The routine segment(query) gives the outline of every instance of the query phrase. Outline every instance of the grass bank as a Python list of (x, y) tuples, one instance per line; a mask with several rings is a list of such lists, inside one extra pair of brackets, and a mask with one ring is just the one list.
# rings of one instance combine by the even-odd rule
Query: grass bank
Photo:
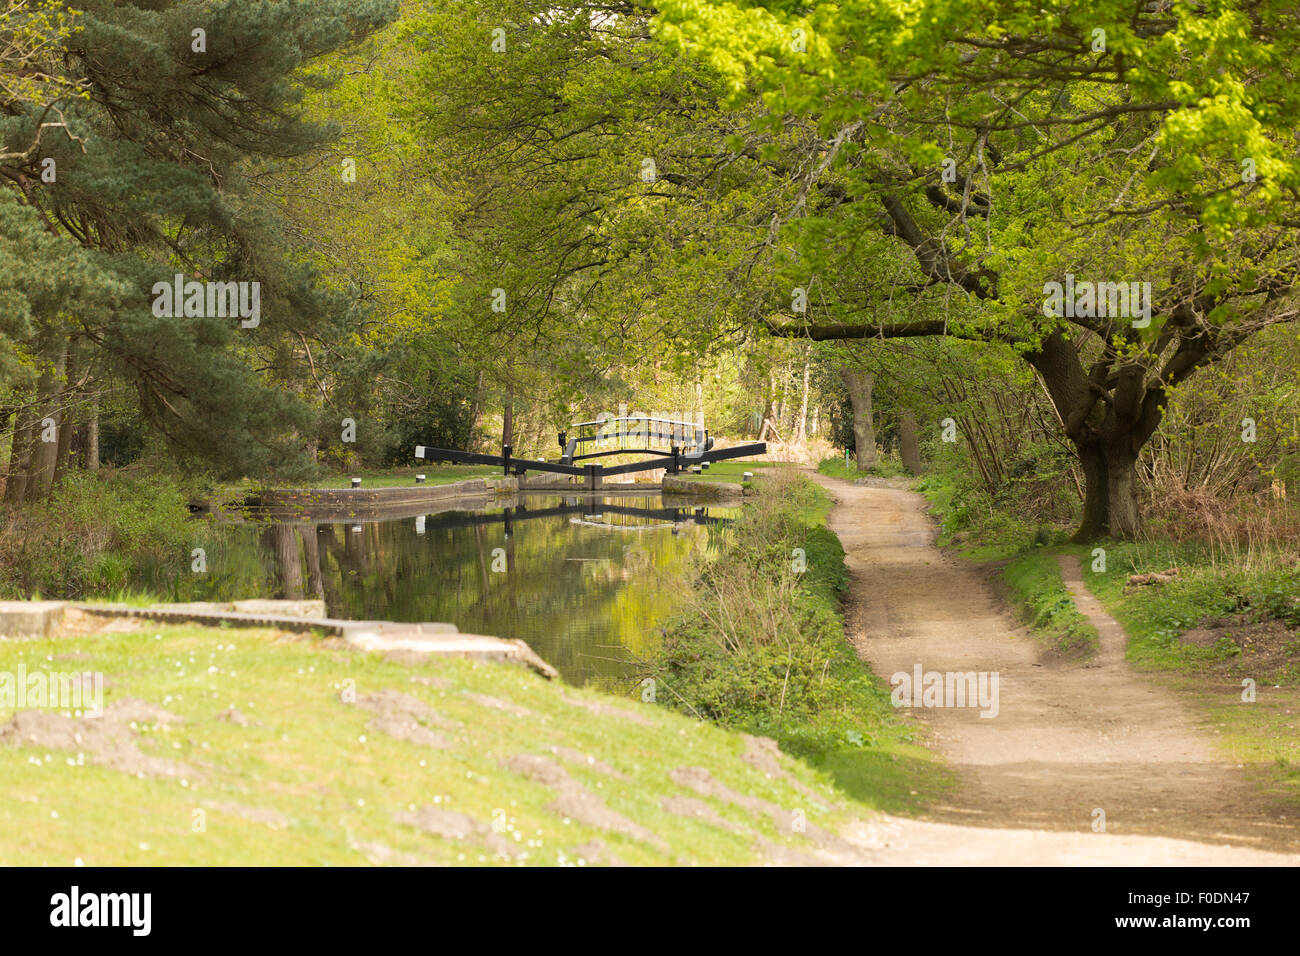
[(1008, 600), (1053, 656), (1062, 659), (1084, 659), (1095, 653), (1099, 646), (1099, 636), (1095, 628), (1079, 610), (1064, 583), (1055, 552), (1046, 548), (1026, 552), (1006, 563), (1000, 575)]
[(915, 486), (926, 498), (939, 526), (938, 545), (953, 549), (966, 558), (977, 561), (1008, 560), (1039, 547), (1062, 542), (1067, 535), (1059, 529), (1032, 521), (1006, 501), (999, 501), (985, 494), (973, 493), (968, 483), (955, 481), (950, 476), (941, 473), (924, 476)]
[(841, 542), (825, 525), (831, 503), (828, 494), (792, 471), (782, 469), (766, 476), (735, 525), (718, 534), (716, 557), (701, 569), (687, 609), (665, 625), (661, 650), (647, 669), (661, 703), (726, 726), (774, 738), (784, 750), (820, 770), (841, 789), (870, 806), (897, 812), (915, 811), (946, 786), (946, 773), (919, 739), (919, 729), (891, 707), (888, 687), (861, 662), (844, 636), (840, 600), (848, 579)]
[(761, 469), (769, 469), (773, 467), (773, 462), (743, 460), (745, 461), (724, 461), (711, 463), (709, 469), (698, 474), (686, 472), (681, 475), (695, 481), (718, 481), (745, 484), (744, 472), (756, 473)]
[(512, 665), (449, 659), (402, 660), (322, 646), (319, 640), (267, 632), (115, 622), (113, 629), (46, 640), (0, 641), (0, 673), (95, 672), (104, 675), (104, 714), (90, 719), (65, 711), (0, 709), (0, 863), (11, 865), (609, 864), (738, 864), (811, 859), (836, 843), (828, 836), (859, 812), (806, 767), (724, 729), (654, 706), (551, 683)]

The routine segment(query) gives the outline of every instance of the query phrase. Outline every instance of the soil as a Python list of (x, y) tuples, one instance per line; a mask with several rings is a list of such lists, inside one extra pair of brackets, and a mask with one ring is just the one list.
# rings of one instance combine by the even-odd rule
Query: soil
[(611, 809), (598, 797), (575, 779), (557, 762), (547, 757), (536, 755), (519, 754), (507, 758), (503, 763), (505, 768), (528, 778), (553, 790), (556, 798), (547, 806), (551, 811), (582, 824), (619, 833), (651, 844), (661, 849), (667, 848), (663, 840), (644, 827)]
[(357, 701), (358, 706), (374, 714), (367, 727), (372, 731), (382, 733), (420, 745), (445, 750), (449, 745), (448, 739), (442, 734), (430, 729), (431, 726), (445, 729), (452, 726), (449, 721), (424, 702), (407, 694), (386, 689), (379, 692), (362, 696)]
[(823, 811), (829, 809), (827, 796), (818, 793), (792, 775), (781, 765), (779, 746), (775, 740), (745, 734), (743, 738), (746, 748), (741, 757), (744, 761), (762, 772), (768, 777), (781, 779), (809, 798), (813, 807)]
[(189, 779), (193, 780), (202, 777), (198, 770), (184, 763), (155, 756), (139, 748), (143, 726), (174, 727), (181, 723), (181, 718), (139, 699), (123, 698), (106, 706), (102, 714), (95, 717), (74, 717), (54, 711), (20, 710), (0, 726), (0, 744), (74, 752), (89, 762), (118, 771), (139, 776)]
[(1264, 682), (1293, 681), (1300, 668), (1300, 632), (1287, 622), (1266, 616), (1262, 619), (1250, 614), (1236, 614), (1203, 620), (1197, 627), (1180, 636), (1182, 643), (1205, 648), (1215, 647), (1222, 640), (1237, 648), (1239, 652), (1208, 667), (1209, 672), (1225, 678), (1248, 676)]
[(600, 838), (594, 838), (575, 848), (572, 852), (574, 856), (584, 861), (598, 865), (614, 867), (626, 867), (626, 863), (609, 849)]
[(488, 824), (480, 822), (465, 814), (433, 805), (425, 805), (417, 810), (400, 812), (394, 815), (394, 820), (447, 840), (472, 843), (477, 845), (494, 856), (509, 860), (518, 856), (520, 850), (513, 842), (495, 830)]
[(1081, 663), (1044, 660), (1045, 650), (1015, 621), (976, 566), (939, 551), (922, 496), (901, 489), (865, 486), (812, 474), (837, 500), (828, 523), (845, 547), (851, 582), (846, 604), (847, 632), (860, 656), (887, 682), (897, 671), (998, 672), (999, 705), (996, 717), (982, 718), (978, 707), (919, 707), (912, 710), (959, 779), (958, 786), (916, 820), (885, 816), (851, 838), (877, 848), (892, 863), (1065, 864), (1300, 864), (1300, 815), (1264, 795), (1215, 749), (1212, 730), (1185, 708), (1173, 691), (1134, 671), (1124, 660), (1125, 635), (1083, 585), (1077, 561), (1065, 563), (1066, 582), (1102, 637), (1098, 654)]

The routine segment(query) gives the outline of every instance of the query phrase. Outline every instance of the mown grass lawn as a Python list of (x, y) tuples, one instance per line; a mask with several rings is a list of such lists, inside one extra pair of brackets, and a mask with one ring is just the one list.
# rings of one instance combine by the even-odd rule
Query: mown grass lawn
[(696, 480), (744, 483), (744, 472), (756, 473), (760, 469), (772, 467), (776, 463), (764, 461), (751, 461), (747, 460), (739, 461), (732, 460), (711, 463), (709, 468), (698, 475), (685, 470), (681, 476)]
[(362, 480), (362, 488), (414, 486), (416, 474), (426, 475), (426, 484), (437, 485), (484, 477), (502, 477), (502, 469), (486, 465), (462, 465), (440, 464), (397, 469), (377, 470), (361, 470), (344, 474), (331, 474), (309, 483), (309, 487), (327, 489), (351, 487), (351, 479), (359, 476)]
[[(780, 758), (790, 777), (770, 776), (741, 758), (746, 746), (741, 735), (647, 704), (568, 687), (512, 665), (455, 659), (398, 662), (378, 655), (321, 647), (319, 640), (252, 630), (142, 625), (131, 630), (46, 640), (0, 641), (0, 670), (99, 671), (106, 677), (105, 717), (129, 700), (155, 714), (120, 727), (109, 744), (84, 727), (63, 746), (33, 746), (17, 738), (14, 712), (0, 709), (0, 863), (8, 865), (226, 865), (478, 863), (558, 864), (586, 862), (748, 864), (764, 858), (764, 842), (800, 847), (808, 840), (785, 822), (801, 811), (810, 825), (831, 828), (865, 811), (796, 760)], [(780, 812), (756, 812), (723, 799), (705, 799), (669, 779), (672, 770), (699, 767), (725, 786), (768, 802)], [(703, 800), (717, 819), (706, 820), (663, 808), (667, 797)], [(582, 817), (588, 796), (623, 822), (596, 825)], [(40, 710), (40, 721), (58, 723), (62, 714)], [(170, 762), (160, 775), (157, 758)]]

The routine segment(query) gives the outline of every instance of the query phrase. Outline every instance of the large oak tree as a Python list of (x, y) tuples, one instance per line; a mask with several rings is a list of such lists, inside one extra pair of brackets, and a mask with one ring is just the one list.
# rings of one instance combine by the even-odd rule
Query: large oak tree
[[(835, 5), (667, 0), (659, 5), (661, 34), (702, 57), (731, 81), (735, 103), (763, 103), (762, 128), (773, 129), (799, 118), (818, 125), (822, 161), (801, 177), (805, 193), (778, 226), (797, 260), (822, 279), (824, 305), (816, 315), (776, 311), (765, 318), (774, 333), (822, 340), (949, 335), (1012, 344), (1041, 376), (1087, 475), (1086, 501), (1078, 539), (1135, 534), (1139, 524), (1133, 481), (1139, 452), (1159, 426), (1169, 390), (1268, 324), (1293, 320), (1300, 217), (1295, 129), (1300, 107), (1293, 69), (1300, 41), (1293, 5), (1281, 2), (1188, 4), (1158, 0), (1111, 0), (1091, 4), (851, 0)], [(1071, 275), (1090, 282), (1150, 282), (1151, 324), (1134, 315), (1051, 316), (1044, 309), (1046, 284)]]

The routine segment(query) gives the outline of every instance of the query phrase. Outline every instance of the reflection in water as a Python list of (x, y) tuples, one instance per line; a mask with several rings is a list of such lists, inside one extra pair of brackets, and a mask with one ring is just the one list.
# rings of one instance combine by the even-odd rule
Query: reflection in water
[(330, 617), (453, 622), (461, 631), (522, 639), (570, 680), (580, 684), (595, 676), (617, 676), (628, 672), (628, 654), (647, 651), (656, 624), (677, 609), (687, 554), (709, 546), (709, 527), (735, 513), (735, 509), (666, 506), (658, 496), (569, 497), (529, 495), (523, 505), (474, 513), (452, 512), (375, 521), (357, 519), (336, 523), (277, 523), (260, 526), (262, 554), (274, 561), (281, 598), (323, 597)]

